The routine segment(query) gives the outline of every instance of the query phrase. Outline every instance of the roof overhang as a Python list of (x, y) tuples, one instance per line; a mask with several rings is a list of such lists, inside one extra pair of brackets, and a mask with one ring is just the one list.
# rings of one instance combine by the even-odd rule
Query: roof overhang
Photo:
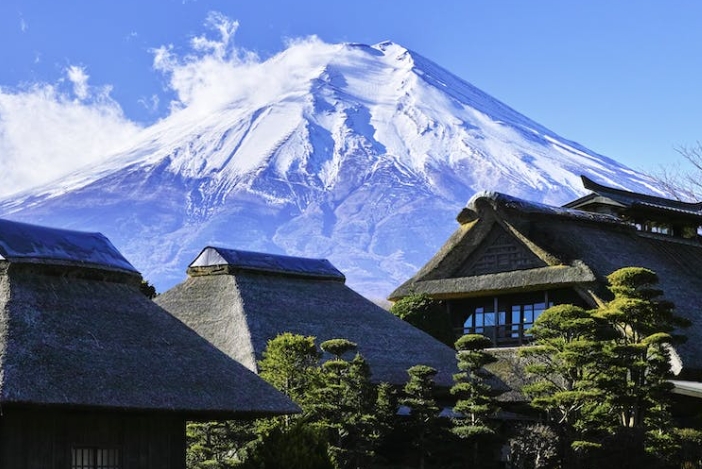
[(405, 291), (395, 291), (391, 300), (395, 300), (412, 293), (425, 293), (435, 298), (445, 299), (454, 298), (466, 298), (500, 294), (533, 291), (595, 283), (597, 279), (592, 271), (585, 264), (577, 263), (573, 265), (560, 265), (466, 277), (427, 280), (405, 285)]
[(672, 390), (672, 393), (680, 395), (702, 399), (702, 382), (673, 380), (670, 380), (674, 387)]

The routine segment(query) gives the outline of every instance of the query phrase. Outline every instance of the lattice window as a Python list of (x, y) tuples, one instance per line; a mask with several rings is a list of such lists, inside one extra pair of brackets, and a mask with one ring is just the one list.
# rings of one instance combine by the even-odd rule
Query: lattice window
[(508, 234), (503, 231), (494, 236), (489, 244), (479, 251), (471, 262), (459, 272), (460, 276), (485, 274), (526, 269), (543, 266), (545, 264), (530, 251)]
[(114, 448), (82, 447), (72, 448), (72, 469), (120, 469), (120, 449)]

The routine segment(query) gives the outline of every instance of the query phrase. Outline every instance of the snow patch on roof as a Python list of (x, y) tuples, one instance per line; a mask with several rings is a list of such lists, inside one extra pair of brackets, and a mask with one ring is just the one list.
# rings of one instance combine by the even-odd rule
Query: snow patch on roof
[(68, 264), (125, 271), (139, 273), (111, 243), (105, 236), (100, 233), (81, 232), (40, 226), (0, 219), (0, 259), (13, 263)]
[(215, 247), (206, 247), (188, 267), (210, 267), (227, 265), (241, 269), (293, 275), (332, 278), (345, 281), (345, 276), (326, 259), (315, 259), (230, 249)]

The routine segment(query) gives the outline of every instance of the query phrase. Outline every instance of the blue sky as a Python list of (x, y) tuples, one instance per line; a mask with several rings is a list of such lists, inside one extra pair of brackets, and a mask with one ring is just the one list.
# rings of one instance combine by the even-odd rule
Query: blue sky
[[(155, 51), (170, 47), (173, 55), (185, 57), (193, 38), (206, 34), (207, 13), (216, 11), (239, 23), (234, 41), (239, 50), (256, 53), (261, 60), (283, 50), (291, 39), (315, 35), (327, 42), (356, 42), (372, 44), (388, 39), (420, 53), (555, 132), (636, 169), (651, 170), (680, 160), (676, 148), (693, 145), (702, 138), (702, 90), (700, 86), (702, 74), (702, 1), (655, 1), (617, 2), (594, 0), (585, 2), (502, 0), (468, 0), (384, 2), (364, 0), (345, 1), (219, 0), (1, 0), (0, 13), (0, 171), (17, 171), (17, 180), (37, 182), (31, 174), (88, 163), (113, 147), (107, 143), (126, 139), (136, 130), (168, 115), (170, 102), (176, 96), (167, 72), (154, 66)], [(27, 168), (17, 169), (18, 161), (28, 161)]]

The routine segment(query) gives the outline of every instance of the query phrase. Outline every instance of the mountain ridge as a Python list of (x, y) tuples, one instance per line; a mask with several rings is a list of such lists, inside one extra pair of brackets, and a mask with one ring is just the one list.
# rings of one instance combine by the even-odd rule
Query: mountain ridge
[(453, 218), (477, 190), (495, 190), (541, 202), (560, 204), (581, 195), (580, 173), (606, 184), (646, 192), (656, 191), (647, 177), (561, 137), (420, 55), (388, 41), (372, 46), (353, 44), (325, 44), (318, 41), (295, 45), (266, 61), (236, 70), (241, 82), (213, 98), (211, 108), (188, 105), (142, 131), (124, 152), (54, 183), (0, 201), (0, 216), (38, 223), (103, 232), (160, 291), (183, 279), (186, 265), (207, 245), (329, 259), (346, 274), (351, 286), (370, 297), (381, 298), (417, 270), (455, 229)]

